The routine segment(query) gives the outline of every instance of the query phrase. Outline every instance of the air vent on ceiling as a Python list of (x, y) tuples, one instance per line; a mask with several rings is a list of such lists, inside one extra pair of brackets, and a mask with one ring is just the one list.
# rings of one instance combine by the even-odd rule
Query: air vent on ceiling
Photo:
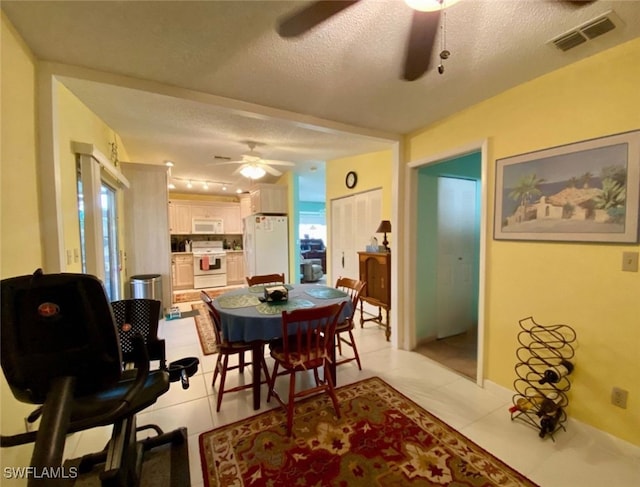
[(589, 40), (591, 40), (616, 28), (620, 21), (613, 11), (609, 11), (555, 38), (549, 42), (562, 51), (566, 51), (579, 45)]
[(226, 156), (214, 155), (214, 159), (219, 160), (224, 160), (229, 161), (233, 158)]
[(592, 39), (612, 30), (615, 28), (615, 25), (611, 19), (607, 17), (604, 17), (590, 23), (581, 29), (581, 32), (585, 35), (590, 39)]

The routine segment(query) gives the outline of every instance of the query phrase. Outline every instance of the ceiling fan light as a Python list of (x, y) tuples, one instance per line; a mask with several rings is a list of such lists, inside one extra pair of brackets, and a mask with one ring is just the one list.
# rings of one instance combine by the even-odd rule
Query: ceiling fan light
[(431, 11), (436, 11), (442, 8), (447, 8), (458, 2), (460, 0), (404, 0), (406, 4), (410, 7), (415, 10), (426, 12)]
[(256, 165), (246, 165), (240, 170), (240, 174), (245, 177), (254, 180), (262, 178), (266, 173), (264, 169)]

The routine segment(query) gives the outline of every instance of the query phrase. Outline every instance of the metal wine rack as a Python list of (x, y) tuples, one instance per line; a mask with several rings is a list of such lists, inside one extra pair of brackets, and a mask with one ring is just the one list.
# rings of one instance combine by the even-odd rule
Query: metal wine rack
[[(574, 355), (574, 348), (571, 344), (576, 340), (575, 331), (569, 325), (559, 324), (546, 326), (536, 323), (532, 316), (519, 320), (521, 330), (518, 334), (518, 341), (520, 345), (516, 352), (518, 361), (515, 366), (517, 378), (514, 382), (513, 406), (511, 410), (511, 420), (520, 420), (540, 431), (541, 438), (548, 435), (555, 441), (554, 434), (560, 429), (566, 430), (564, 424), (567, 420), (566, 409), (568, 402), (567, 394), (571, 385), (568, 374), (562, 377), (557, 383), (539, 383), (543, 376), (545, 369), (559, 365), (563, 360), (570, 361)], [(558, 393), (556, 403), (558, 407), (555, 425), (551, 431), (545, 431), (541, 429), (541, 417), (545, 417), (542, 408), (542, 399), (553, 393)]]

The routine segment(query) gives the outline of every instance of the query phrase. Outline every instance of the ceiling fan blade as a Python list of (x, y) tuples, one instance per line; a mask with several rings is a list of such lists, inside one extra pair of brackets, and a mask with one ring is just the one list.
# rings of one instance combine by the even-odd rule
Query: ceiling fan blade
[(280, 171), (266, 164), (260, 164), (261, 165), (259, 167), (263, 168), (266, 172), (274, 176), (281, 176), (283, 173)]
[(288, 166), (292, 167), (296, 165), (295, 163), (289, 161), (277, 160), (263, 159), (259, 162), (270, 165), (275, 165)]
[(419, 78), (426, 72), (429, 67), (433, 46), (439, 23), (440, 15), (440, 10), (430, 12), (414, 11), (407, 46), (403, 75), (403, 79), (409, 81), (413, 81)]
[(331, 17), (360, 1), (358, 0), (348, 0), (334, 1), (331, 0), (327, 1), (317, 1), (306, 7), (286, 17), (279, 22), (277, 29), (279, 36), (287, 38), (300, 36)]
[(215, 161), (211, 162), (207, 162), (206, 165), (209, 166), (227, 166), (230, 164), (245, 164), (245, 161)]
[(566, 3), (576, 7), (581, 7), (595, 2), (597, 0), (555, 0), (562, 3)]

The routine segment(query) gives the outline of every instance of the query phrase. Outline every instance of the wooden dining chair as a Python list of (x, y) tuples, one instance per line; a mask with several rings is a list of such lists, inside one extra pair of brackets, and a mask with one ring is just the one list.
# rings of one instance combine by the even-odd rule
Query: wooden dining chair
[(350, 346), (353, 350), (353, 357), (344, 358), (336, 361), (336, 366), (356, 360), (359, 370), (362, 370), (360, 359), (353, 333), (354, 325), (354, 317), (361, 294), (366, 286), (366, 282), (343, 277), (339, 277), (336, 283), (336, 288), (345, 292), (350, 296), (352, 303), (352, 310), (350, 316), (342, 322), (337, 324), (336, 331), (336, 336), (339, 355), (342, 356), (342, 344)]
[[(320, 307), (297, 309), (290, 312), (282, 311), (282, 334), (284, 338), (280, 344), (271, 348), (271, 356), (276, 361), (271, 375), (267, 403), (273, 395), (287, 413), (287, 435), (290, 436), (292, 431), (294, 406), (295, 399), (320, 392), (328, 392), (338, 417), (340, 417), (340, 412), (329, 367), (331, 359), (336, 325), (345, 303), (341, 303)], [(288, 401), (285, 403), (274, 388), (279, 366), (284, 368), (290, 375)], [(296, 372), (313, 370), (315, 386), (295, 392), (295, 378)], [(318, 371), (323, 367), (323, 379), (321, 380)]]
[(246, 276), (246, 281), (249, 286), (259, 285), (274, 284), (285, 284), (285, 274), (284, 273), (280, 274), (268, 274), (264, 275)]
[[(219, 412), (221, 406), (222, 398), (225, 393), (238, 391), (251, 388), (253, 383), (250, 383), (226, 389), (225, 388), (226, 375), (228, 371), (238, 369), (242, 372), (245, 365), (251, 365), (261, 367), (265, 374), (266, 379), (260, 384), (270, 384), (270, 380), (267, 366), (264, 357), (264, 350), (262, 350), (261, 357), (261, 363), (257, 364), (249, 363), (244, 363), (244, 352), (251, 352), (252, 348), (251, 344), (243, 342), (230, 342), (226, 340), (222, 334), (220, 316), (213, 304), (211, 297), (205, 291), (201, 291), (200, 295), (202, 300), (206, 306), (212, 321), (218, 349), (218, 356), (214, 370), (211, 386), (215, 387), (216, 378), (220, 375), (220, 384), (218, 388), (217, 405), (216, 411)], [(239, 365), (229, 366), (229, 357), (233, 355), (239, 355)]]

